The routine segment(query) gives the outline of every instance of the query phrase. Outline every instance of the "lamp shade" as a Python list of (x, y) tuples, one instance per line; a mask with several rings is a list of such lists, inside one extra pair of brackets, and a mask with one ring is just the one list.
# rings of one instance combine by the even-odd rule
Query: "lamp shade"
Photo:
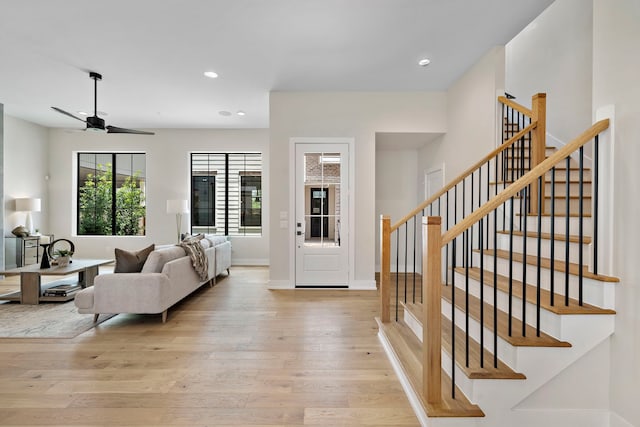
[(41, 211), (41, 199), (37, 198), (15, 198), (16, 207), (16, 211), (37, 212)]
[(167, 206), (166, 204), (167, 213), (174, 214), (189, 213), (188, 200), (170, 199), (172, 200), (167, 200)]

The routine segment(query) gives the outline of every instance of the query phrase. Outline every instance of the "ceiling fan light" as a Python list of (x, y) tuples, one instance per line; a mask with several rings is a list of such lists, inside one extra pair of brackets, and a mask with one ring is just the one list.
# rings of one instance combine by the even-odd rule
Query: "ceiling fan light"
[(241, 116), (245, 116), (246, 114), (247, 113), (242, 110), (238, 110), (240, 111), (237, 111), (237, 115)]

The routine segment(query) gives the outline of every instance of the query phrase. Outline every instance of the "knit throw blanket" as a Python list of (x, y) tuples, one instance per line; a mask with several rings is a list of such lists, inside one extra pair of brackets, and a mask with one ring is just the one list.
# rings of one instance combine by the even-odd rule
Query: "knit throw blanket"
[(191, 259), (194, 270), (196, 271), (202, 281), (205, 281), (208, 277), (208, 261), (203, 248), (199, 242), (200, 239), (196, 240), (189, 239), (185, 239), (178, 245), (183, 248), (190, 257)]

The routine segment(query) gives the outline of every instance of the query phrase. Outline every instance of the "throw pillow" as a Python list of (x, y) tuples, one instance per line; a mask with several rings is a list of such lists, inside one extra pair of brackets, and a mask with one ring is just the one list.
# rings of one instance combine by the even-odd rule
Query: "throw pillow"
[(142, 268), (150, 253), (155, 250), (155, 245), (153, 244), (148, 247), (137, 251), (129, 251), (117, 248), (115, 250), (115, 264), (114, 273), (134, 273), (141, 272)]
[(200, 241), (204, 238), (204, 234), (200, 233), (201, 234), (193, 235), (187, 235), (182, 241), (182, 243), (195, 243)]

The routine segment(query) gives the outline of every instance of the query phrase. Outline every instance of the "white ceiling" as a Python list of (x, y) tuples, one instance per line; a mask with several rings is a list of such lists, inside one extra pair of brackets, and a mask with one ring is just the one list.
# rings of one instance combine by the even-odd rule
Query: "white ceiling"
[[(139, 0), (63, 0), (0, 0), (0, 100), (7, 114), (50, 127), (82, 127), (81, 123), (51, 110), (52, 105), (73, 113), (93, 110), (93, 83), (87, 71), (101, 72), (104, 80), (98, 84), (98, 110), (106, 112), (106, 124), (137, 128), (268, 128), (269, 91), (421, 91), (444, 90), (492, 46), (505, 44), (539, 14), (552, 0)], [(212, 80), (202, 76), (205, 70), (215, 70), (221, 77)], [(427, 68), (418, 67), (417, 60), (428, 56), (432, 62)], [(227, 118), (218, 114), (222, 109), (234, 113)], [(243, 118), (234, 114), (239, 110), (247, 111)]]

